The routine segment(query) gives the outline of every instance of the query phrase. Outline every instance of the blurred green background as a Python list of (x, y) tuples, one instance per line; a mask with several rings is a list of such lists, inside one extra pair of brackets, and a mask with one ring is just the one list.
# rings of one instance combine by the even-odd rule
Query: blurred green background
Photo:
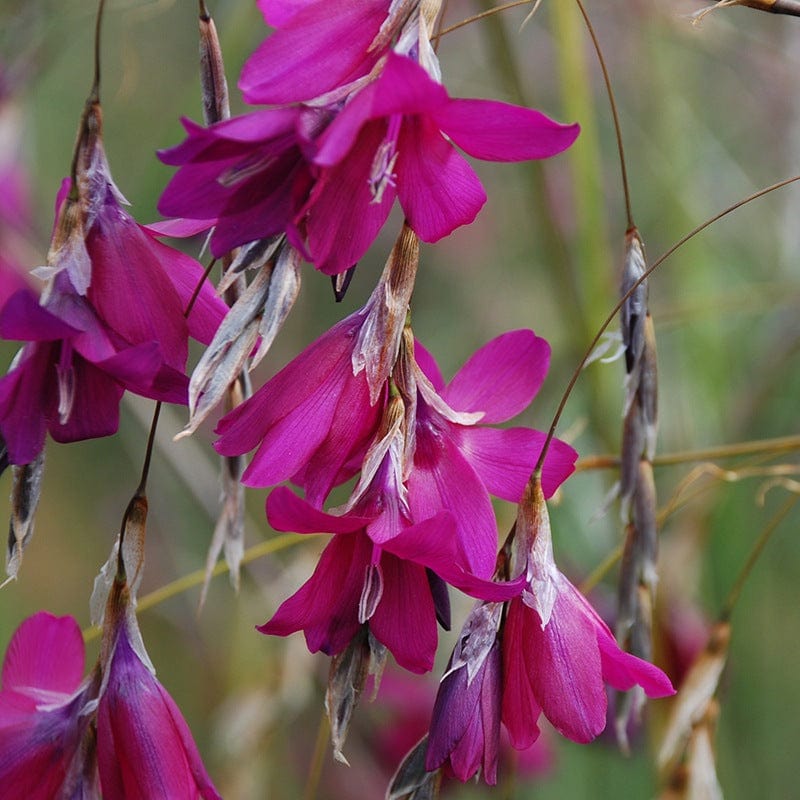
[[(452, 96), (491, 97), (535, 106), (564, 121), (579, 120), (584, 132), (570, 152), (543, 165), (476, 164), (490, 199), (475, 224), (424, 250), (414, 302), (414, 330), (450, 376), (476, 347), (507, 329), (530, 326), (553, 344), (550, 378), (521, 423), (545, 429), (582, 352), (616, 300), (625, 228), (619, 164), (602, 77), (575, 3), (548, 0), (521, 31), (528, 8), (517, 8), (446, 35), (438, 48), (445, 82)], [(743, 8), (719, 10), (694, 27), (688, 17), (699, 4), (619, 1), (587, 4), (612, 74), (626, 148), (634, 215), (651, 261), (701, 221), (757, 189), (798, 172), (800, 159), (800, 22)], [(307, 654), (302, 636), (271, 640), (253, 631), (310, 573), (324, 537), (307, 537), (302, 543), (247, 565), (238, 597), (224, 578), (215, 578), (199, 615), (197, 586), (141, 614), (142, 633), (158, 674), (187, 717), (218, 789), (229, 800), (379, 797), (398, 754), (390, 738), (413, 729), (405, 704), (363, 703), (346, 752), (353, 767), (336, 765), (325, 751), (318, 786), (309, 774), (319, 733), (327, 658)], [(797, 399), (800, 392), (800, 187), (788, 187), (732, 214), (680, 250), (652, 277), (650, 295), (660, 361), (660, 454), (797, 434)], [(717, 771), (728, 800), (796, 797), (800, 640), (798, 513), (794, 511), (775, 534), (744, 590), (734, 615), (730, 660), (722, 688)], [(87, 623), (92, 580), (107, 556), (139, 474), (151, 404), (129, 397), (118, 437), (63, 447), (49, 442), (42, 503), (18, 581), (0, 590), (0, 646), (24, 617), (42, 607)], [(157, 197), (171, 173), (153, 152), (181, 141), (180, 115), (200, 119), (195, 2), (109, 0), (103, 38), (105, 143), (113, 175), (139, 222), (155, 220)], [(30, 267), (44, 263), (58, 182), (68, 172), (77, 123), (91, 82), (94, 3), (83, 1), (0, 0), (0, 54), (16, 71), (13, 95), (3, 106), (18, 113), (22, 160), (30, 175), (35, 213), (27, 238)], [(714, 461), (732, 471), (724, 482), (692, 461), (655, 469), (661, 507), (666, 507), (681, 484), (686, 488), (662, 530), (661, 616), (687, 638), (695, 634), (697, 618), (714, 619), (758, 535), (795, 485), (774, 486), (759, 503), (769, 477), (740, 475), (740, 469), (780, 465), (790, 479), (799, 466), (796, 452)], [(144, 594), (203, 566), (214, 521), (218, 464), (209, 446), (211, 425), (190, 441), (170, 442), (185, 418), (180, 408), (165, 414), (148, 494), (151, 508)], [(580, 747), (546, 730), (550, 767), (546, 774), (503, 781), (494, 796), (510, 798), (650, 798), (659, 793), (650, 758), (668, 703), (655, 703), (630, 759), (619, 754), (610, 738)], [(599, 515), (615, 477), (611, 470), (583, 470), (567, 483), (551, 509), (557, 560), (577, 584), (612, 552), (622, 536), (616, 506)], [(334, 305), (328, 279), (306, 268), (301, 298), (256, 379), (269, 375), (370, 294), (399, 225), (398, 215), (363, 261), (343, 304)], [(620, 434), (623, 364), (619, 361), (586, 369), (563, 417), (560, 431), (585, 457), (617, 453)], [(209, 3), (221, 35), (235, 110), (242, 111), (235, 76), (267, 31), (252, 0)], [(264, 491), (249, 491), (248, 545), (273, 537), (263, 517)], [(424, 697), (435, 691), (435, 676), (388, 680)], [(446, 7), (447, 25), (489, 6), (457, 0)], [(591, 598), (613, 614), (615, 568)], [(450, 787), (447, 797), (493, 796), (484, 786)], [(497, 504), (501, 532), (513, 521), (514, 508)], [(470, 604), (461, 597), (454, 604), (454, 626), (458, 629)], [(444, 664), (454, 637), (443, 634), (440, 653)], [(3, 344), (4, 367), (15, 349)]]

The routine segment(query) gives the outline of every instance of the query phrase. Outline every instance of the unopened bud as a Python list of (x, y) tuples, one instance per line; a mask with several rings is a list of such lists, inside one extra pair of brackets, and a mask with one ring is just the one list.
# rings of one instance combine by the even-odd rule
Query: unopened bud
[(215, 24), (205, 7), (205, 3), (201, 3), (201, 12), (199, 18), (200, 48), (200, 72), (202, 93), (203, 113), (205, 124), (208, 125), (230, 118), (230, 112), (227, 82), (225, 76), (223, 59)]

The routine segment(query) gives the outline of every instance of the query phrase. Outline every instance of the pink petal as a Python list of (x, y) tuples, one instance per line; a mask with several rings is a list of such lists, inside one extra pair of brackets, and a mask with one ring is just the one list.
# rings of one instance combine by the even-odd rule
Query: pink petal
[(432, 669), (437, 645), (436, 615), (427, 577), (424, 568), (395, 557), (391, 554), (383, 552), (380, 563), (383, 574), (383, 594), (375, 612), (368, 622), (374, 636), (390, 650), (400, 666), (414, 673), (423, 673)]
[(124, 632), (119, 635), (109, 670), (108, 682), (100, 701), (97, 720), (97, 755), (104, 800), (125, 800), (132, 797), (153, 797), (216, 800), (220, 798), (206, 772), (187, 726), (176, 705), (135, 653)]
[(485, 416), (480, 420), (480, 424), (503, 422), (518, 414), (528, 406), (539, 390), (545, 378), (549, 364), (550, 352), (549, 344), (529, 330), (514, 330), (501, 335), (492, 340), (475, 352), (454, 377), (442, 394), (443, 399), (455, 410), (472, 412), (483, 411)]
[(650, 698), (656, 698), (673, 695), (675, 691), (669, 678), (656, 666), (621, 650), (609, 628), (589, 602), (568, 580), (564, 579), (561, 590), (570, 600), (577, 607), (591, 620), (594, 626), (601, 657), (603, 680), (620, 691), (626, 691), (639, 684)]
[(57, 617), (46, 612), (39, 612), (21, 623), (9, 643), (2, 669), (2, 691), (11, 689), (22, 690), (29, 688), (61, 693), (69, 695), (75, 692), (82, 680), (84, 668), (84, 645), (81, 631), (75, 619), (69, 616)]
[(92, 261), (92, 281), (86, 296), (103, 321), (133, 345), (154, 341), (158, 342), (168, 364), (177, 369), (184, 369), (188, 352), (188, 332), (179, 296), (172, 286), (167, 283), (157, 249), (165, 247), (150, 237), (115, 204), (99, 216), (87, 238), (87, 248)]
[[(347, 376), (346, 369), (352, 374), (350, 363), (354, 338), (359, 322), (352, 316), (339, 323), (310, 345), (272, 378), (248, 400), (222, 419), (216, 429), (221, 438), (214, 445), (222, 455), (239, 455), (253, 449), (271, 428), (293, 412), (311, 395), (318, 393), (324, 396), (333, 391), (337, 398), (342, 390), (336, 385)], [(330, 404), (333, 411), (336, 403), (335, 398)]]
[(68, 338), (76, 334), (77, 330), (41, 306), (35, 294), (30, 289), (21, 289), (10, 297), (0, 312), (0, 337), (7, 340), (18, 341), (51, 341)]
[(361, 0), (357, 4), (346, 0), (330, 0), (324, 3), (308, 3), (294, 14), (278, 8), (275, 12), (283, 27), (267, 38), (245, 64), (238, 83), (246, 102), (253, 104), (286, 104), (310, 99), (367, 74), (381, 53), (366, 53), (387, 12), (385, 0)]
[[(379, 399), (374, 406), (370, 406), (367, 382), (357, 379), (347, 381), (340, 396), (334, 423), (331, 427), (326, 438), (301, 470), (290, 477), (292, 482), (304, 489), (308, 500), (313, 505), (322, 506), (333, 487), (348, 480), (360, 467), (364, 455), (376, 432), (384, 406), (383, 400)], [(350, 469), (349, 465), (354, 459), (358, 462), (356, 468)]]
[(528, 640), (526, 620), (528, 609), (524, 608), (521, 601), (512, 601), (509, 605), (502, 639), (503, 653), (502, 663), (503, 670), (502, 720), (506, 727), (513, 747), (519, 750), (527, 749), (536, 741), (540, 733), (537, 723), (541, 710), (534, 694), (528, 669)]
[[(477, 426), (473, 427), (464, 426), (457, 429), (457, 440), (460, 448), (467, 461), (471, 464), (490, 493), (490, 494), (518, 504), (535, 465), (546, 437), (542, 432), (524, 428), (497, 429)], [(577, 454), (568, 444), (553, 438), (546, 458), (542, 475), (544, 495), (549, 498), (564, 480), (573, 472)]]
[(320, 511), (285, 487), (279, 487), (271, 492), (266, 502), (266, 513), (270, 525), (278, 531), (289, 531), (301, 534), (310, 533), (351, 533), (364, 528), (373, 519), (369, 517), (361, 517), (351, 514), (337, 516)]
[(428, 432), (424, 426), (418, 425), (416, 450), (413, 470), (407, 482), (413, 520), (428, 520), (444, 510), (449, 511), (455, 519), (458, 542), (462, 552), (463, 563), (472, 574), (480, 578), (488, 578), (494, 571), (497, 546), (497, 531), (495, 517), (488, 494), (474, 470), (464, 458), (449, 436)]
[(55, 441), (66, 443), (113, 435), (119, 428), (119, 405), (124, 389), (118, 382), (94, 365), (75, 355), (72, 361), (75, 385), (74, 399), (70, 416), (65, 424), (61, 424), (57, 416), (49, 421), (49, 431)]
[(570, 146), (578, 136), (580, 129), (578, 124), (564, 125), (556, 122), (538, 111), (491, 100), (451, 99), (448, 104), (440, 108), (434, 115), (437, 124), (458, 146), (472, 156), (484, 160), (508, 162), (546, 158), (561, 152)]
[(510, 599), (520, 593), (525, 583), (525, 575), (512, 582), (495, 582), (472, 575), (462, 565), (465, 559), (459, 550), (452, 513), (444, 511), (432, 518), (407, 528), (393, 538), (381, 543), (382, 549), (405, 560), (414, 562), (430, 569), (451, 585), (472, 596), (487, 600), (501, 601)]
[(54, 380), (55, 366), (58, 355), (57, 345), (48, 343), (31, 343), (24, 348), (22, 358), (16, 368), (0, 379), (0, 428), (12, 464), (27, 464), (33, 462), (44, 447), (47, 418), (57, 405)]
[[(339, 381), (332, 380), (321, 386), (322, 390), (303, 399), (301, 403), (266, 432), (257, 451), (242, 477), (242, 482), (246, 485), (256, 487), (271, 486), (288, 479), (304, 467), (327, 436), (336, 414), (336, 407), (344, 385)], [(227, 440), (223, 437), (218, 444), (217, 451), (229, 455), (233, 442), (230, 435)]]
[(538, 702), (551, 724), (565, 736), (579, 743), (590, 742), (606, 727), (607, 699), (602, 677), (600, 655), (593, 622), (576, 607), (569, 594), (559, 591), (549, 622), (542, 632), (538, 614), (518, 600), (512, 602), (522, 607), (520, 613), (526, 615), (526, 631), (528, 638), (525, 644), (530, 680)]
[(435, 242), (452, 232), (455, 228), (472, 222), (486, 201), (486, 195), (477, 176), (464, 159), (442, 135), (433, 122), (422, 116), (404, 118), (398, 141), (398, 156), (396, 168), (399, 199), (409, 224), (424, 242)]
[(379, 81), (379, 89), (376, 93), (372, 114), (376, 117), (395, 114), (414, 115), (418, 114), (431, 115), (449, 101), (445, 88), (429, 76), (425, 69), (409, 57), (399, 55), (395, 52), (390, 52)]
[(154, 235), (174, 238), (188, 238), (208, 230), (215, 224), (216, 219), (194, 219), (175, 218), (154, 222), (142, 227), (146, 230)]
[(329, 168), (324, 169), (311, 194), (307, 222), (308, 245), (315, 267), (326, 274), (337, 274), (351, 267), (362, 257), (374, 240), (387, 218), (394, 202), (395, 192), (393, 187), (387, 186), (380, 203), (373, 202), (368, 182), (374, 156), (385, 134), (385, 125), (373, 121), (363, 128), (353, 149), (347, 159)]
[(445, 386), (445, 382), (434, 358), (430, 352), (417, 340), (415, 340), (414, 349), (414, 357), (417, 364), (439, 394), (441, 393)]
[[(376, 117), (373, 108), (380, 87), (380, 83), (370, 83), (354, 96), (333, 120), (319, 138), (318, 149), (313, 158), (313, 163), (321, 167), (332, 167), (351, 155), (351, 151), (371, 149), (373, 145), (368, 138), (358, 141), (359, 134), (368, 122)], [(378, 145), (388, 133), (388, 121), (382, 120), (373, 124), (372, 128), (381, 132), (377, 140)], [(373, 152), (368, 161), (372, 164)]]
[[(216, 293), (211, 283), (204, 277), (205, 271), (204, 267), (194, 259), (153, 239), (152, 244), (153, 255), (159, 260), (164, 273), (178, 294), (183, 313), (189, 308), (189, 302), (193, 300), (191, 311), (188, 317), (188, 328), (191, 336), (206, 345), (210, 343), (228, 309), (225, 303)], [(202, 281), (202, 287), (195, 297), (196, 290)]]
[(322, 651), (331, 656), (340, 652), (348, 645), (359, 629), (358, 609), (366, 568), (372, 556), (372, 544), (364, 534), (336, 536), (326, 547), (311, 578), (293, 595), (282, 604), (272, 618), (257, 629), (264, 634), (284, 636), (303, 629), (310, 652)]

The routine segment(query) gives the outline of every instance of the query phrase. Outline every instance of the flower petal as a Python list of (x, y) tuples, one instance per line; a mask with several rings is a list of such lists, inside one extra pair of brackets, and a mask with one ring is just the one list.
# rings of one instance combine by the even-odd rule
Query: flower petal
[(521, 600), (511, 601), (521, 607), (521, 613), (527, 616), (525, 628), (528, 638), (525, 646), (529, 673), (537, 700), (547, 718), (560, 733), (576, 742), (585, 743), (591, 741), (606, 727), (607, 698), (602, 678), (600, 654), (593, 622), (575, 604), (570, 594), (559, 590), (550, 620), (543, 631), (537, 613), (523, 604)]
[(41, 306), (35, 294), (28, 289), (21, 289), (13, 294), (4, 305), (0, 314), (0, 337), (7, 340), (18, 341), (51, 341), (67, 338), (76, 334), (77, 330)]
[(271, 619), (256, 629), (265, 634), (284, 636), (303, 629), (310, 652), (322, 651), (331, 656), (338, 654), (348, 645), (359, 629), (358, 610), (366, 570), (372, 554), (372, 544), (364, 534), (335, 536), (326, 547), (311, 578), (293, 595), (282, 604)]
[(519, 750), (527, 749), (536, 741), (540, 733), (537, 723), (541, 710), (533, 691), (528, 665), (528, 654), (527, 617), (531, 612), (519, 601), (512, 601), (509, 606), (503, 636), (503, 681), (502, 720), (506, 727), (513, 747)]
[(472, 156), (483, 160), (509, 162), (546, 158), (558, 154), (570, 146), (578, 136), (580, 129), (578, 124), (566, 125), (558, 123), (536, 110), (490, 100), (464, 99), (452, 99), (435, 113), (435, 119), (440, 128), (462, 149)]
[[(477, 426), (471, 427), (464, 426), (457, 429), (459, 447), (467, 460), (472, 465), (491, 494), (514, 503), (519, 502), (541, 451), (546, 435), (539, 431), (523, 428), (497, 429)], [(577, 453), (568, 444), (553, 438), (546, 457), (542, 476), (543, 492), (549, 498), (573, 471)]]
[(19, 362), (15, 368), (0, 380), (0, 430), (7, 447), (10, 463), (19, 465), (32, 463), (43, 449), (46, 431), (46, 418), (54, 412), (58, 402), (55, 396), (54, 376), (58, 345), (47, 343), (31, 343), (24, 348)]
[(186, 798), (212, 800), (221, 799), (206, 772), (187, 726), (174, 702), (133, 650), (126, 634), (122, 632), (118, 637), (108, 674), (108, 681), (99, 705), (97, 721), (97, 755), (104, 800), (125, 800), (132, 797), (153, 798)]
[(442, 394), (443, 398), (454, 410), (472, 412), (483, 411), (485, 415), (481, 420), (481, 424), (502, 422), (515, 416), (527, 407), (540, 389), (548, 370), (550, 355), (550, 347), (546, 340), (536, 336), (533, 331), (521, 329), (505, 333), (492, 340), (475, 352), (454, 377)]
[(478, 177), (466, 161), (444, 137), (434, 123), (424, 116), (405, 117), (398, 138), (396, 167), (398, 196), (409, 224), (424, 242), (435, 242), (452, 232), (455, 228), (472, 222), (486, 201), (486, 195)]
[(436, 615), (427, 576), (423, 567), (397, 558), (390, 553), (383, 552), (380, 563), (383, 574), (383, 591), (381, 599), (368, 624), (374, 636), (390, 650), (400, 666), (414, 673), (423, 673), (432, 669), (437, 645)]
[(456, 523), (456, 535), (462, 554), (462, 562), (471, 573), (480, 578), (488, 578), (494, 571), (497, 546), (497, 528), (494, 514), (488, 494), (475, 471), (463, 456), (449, 436), (430, 431), (425, 425), (418, 425), (414, 467), (408, 480), (409, 498), (413, 520), (428, 520), (444, 510), (452, 514)]
[(346, 0), (326, 0), (326, 2), (307, 3), (297, 13), (276, 9), (275, 16), (282, 26), (263, 42), (245, 64), (239, 82), (245, 101), (251, 104), (288, 104), (310, 99), (367, 74), (381, 53), (368, 53), (369, 46), (379, 29), (387, 10), (385, 0), (360, 0), (357, 4)]
[(70, 616), (57, 617), (46, 612), (39, 612), (22, 622), (9, 642), (2, 668), (2, 691), (31, 688), (70, 695), (76, 691), (83, 677), (84, 663), (84, 646), (82, 634), (76, 620)]
[(649, 697), (658, 698), (673, 695), (675, 691), (671, 682), (664, 672), (654, 665), (621, 650), (609, 628), (585, 597), (568, 581), (564, 579), (561, 591), (567, 595), (575, 606), (581, 608), (582, 612), (593, 622), (601, 657), (603, 680), (620, 691), (628, 691), (636, 685), (641, 686)]
[(277, 530), (299, 533), (351, 533), (364, 528), (373, 519), (369, 517), (361, 517), (351, 514), (336, 516), (319, 510), (286, 487), (279, 487), (271, 492), (266, 502), (266, 513), (270, 525)]
[(371, 121), (362, 129), (355, 145), (346, 159), (341, 162), (323, 170), (311, 193), (308, 206), (309, 214), (307, 222), (308, 245), (315, 267), (326, 274), (337, 274), (351, 267), (362, 257), (374, 240), (387, 218), (394, 202), (395, 188), (388, 184), (379, 202), (374, 202), (368, 183), (374, 157), (385, 133), (385, 124)]

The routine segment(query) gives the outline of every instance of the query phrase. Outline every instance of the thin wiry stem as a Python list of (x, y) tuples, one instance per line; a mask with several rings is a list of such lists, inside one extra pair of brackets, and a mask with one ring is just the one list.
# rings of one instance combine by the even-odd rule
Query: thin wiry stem
[(720, 621), (727, 621), (731, 615), (747, 580), (771, 536), (788, 514), (800, 500), (800, 496), (794, 495), (788, 499), (768, 523), (762, 531), (755, 543), (745, 563), (728, 595), (722, 609), (720, 616)]
[(98, 8), (95, 25), (94, 46), (94, 74), (92, 87), (90, 93), (90, 102), (99, 102), (99, 95), (101, 72), (101, 34), (102, 20), (105, 4), (105, 0), (99, 0)]
[(600, 44), (582, 0), (576, 0), (590, 36), (600, 64), (612, 114), (619, 156), (627, 224), (629, 231), (635, 227), (633, 220), (625, 155), (617, 106), (610, 78)]
[[(674, 465), (697, 461), (708, 461), (758, 453), (776, 454), (800, 450), (800, 435), (754, 440), (701, 449), (681, 451), (661, 454), (655, 457), (652, 462), (654, 466)], [(580, 459), (576, 465), (576, 472), (616, 468), (620, 467), (620, 457), (615, 455), (598, 455)]]
[(436, 40), (445, 35), (482, 19), (515, 7), (532, 4), (535, 0), (516, 0), (484, 11), (465, 19), (460, 22), (438, 31), (436, 36), (432, 37), (432, 41)]
[(573, 389), (587, 361), (595, 349), (601, 337), (625, 302), (636, 290), (657, 268), (681, 247), (695, 236), (717, 221), (741, 207), (771, 192), (800, 180), (800, 174), (770, 185), (727, 207), (722, 211), (697, 226), (679, 240), (657, 259), (653, 263), (631, 287), (627, 293), (618, 301), (595, 335), (567, 385), (553, 419), (531, 479), (540, 476), (543, 464), (562, 414)]

